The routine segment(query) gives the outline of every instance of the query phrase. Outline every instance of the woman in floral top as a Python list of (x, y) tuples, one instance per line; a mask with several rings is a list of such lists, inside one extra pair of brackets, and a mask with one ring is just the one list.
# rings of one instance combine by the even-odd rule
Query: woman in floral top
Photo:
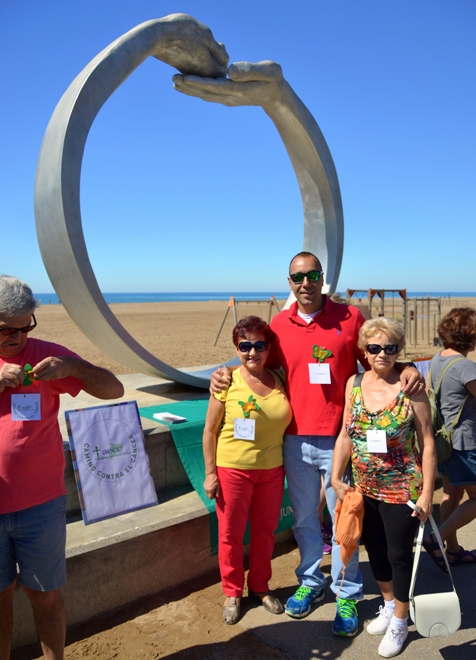
[[(384, 605), (379, 607), (379, 615), (366, 628), (371, 635), (384, 635), (377, 652), (384, 657), (393, 657), (399, 653), (408, 634), (407, 623), (414, 537), (420, 520), (426, 520), (432, 509), (436, 459), (429, 402), (425, 391), (410, 398), (403, 395), (400, 386), (400, 376), (394, 367), (397, 358), (406, 343), (401, 325), (390, 319), (380, 317), (366, 322), (360, 330), (358, 346), (364, 352), (371, 369), (365, 373), (350, 377), (346, 387), (346, 405), (344, 413), (344, 424), (336, 442), (333, 465), (332, 484), (340, 500), (344, 499), (345, 491), (350, 487), (340, 480), (351, 457), (354, 487), (363, 494), (365, 512), (362, 539), (366, 546), (372, 571), (384, 598)], [(419, 508), (413, 511), (407, 505), (409, 500)]]

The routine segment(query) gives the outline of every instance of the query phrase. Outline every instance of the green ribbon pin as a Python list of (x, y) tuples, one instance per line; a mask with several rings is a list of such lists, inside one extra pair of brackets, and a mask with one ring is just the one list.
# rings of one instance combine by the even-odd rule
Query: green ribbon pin
[(250, 411), (258, 411), (261, 409), (257, 403), (256, 399), (254, 399), (253, 395), (250, 395), (247, 402), (239, 401), (238, 400), (238, 404), (242, 407), (244, 416), (246, 418), (250, 418)]
[(328, 350), (317, 345), (313, 345), (313, 358), (317, 359), (320, 362), (324, 362), (325, 359), (331, 356), (332, 356), (332, 352)]

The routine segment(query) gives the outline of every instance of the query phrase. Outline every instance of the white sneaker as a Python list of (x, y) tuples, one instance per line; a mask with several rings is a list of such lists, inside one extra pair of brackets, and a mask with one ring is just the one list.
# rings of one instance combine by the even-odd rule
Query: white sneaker
[(386, 658), (390, 658), (396, 656), (401, 652), (403, 644), (408, 636), (408, 626), (401, 627), (399, 626), (389, 626), (385, 634), (379, 645), (378, 650), (379, 655)]
[(394, 608), (388, 608), (384, 606), (380, 606), (379, 609), (378, 617), (371, 621), (368, 625), (366, 630), (369, 634), (378, 636), (385, 634), (393, 614), (394, 614)]

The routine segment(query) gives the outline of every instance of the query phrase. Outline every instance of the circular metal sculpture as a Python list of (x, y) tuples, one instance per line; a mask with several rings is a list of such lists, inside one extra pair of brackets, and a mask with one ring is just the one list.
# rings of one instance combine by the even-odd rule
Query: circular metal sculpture
[(343, 216), (339, 185), (332, 157), (317, 123), (286, 81), (278, 64), (268, 61), (255, 64), (244, 62), (234, 63), (227, 69), (228, 57), (224, 47), (215, 41), (209, 29), (192, 17), (182, 14), (174, 14), (163, 18), (142, 23), (116, 40), (94, 58), (70, 85), (56, 107), (46, 131), (40, 153), (35, 184), (35, 216), (41, 254), (50, 279), (67, 312), (86, 336), (103, 352), (134, 371), (199, 387), (207, 387), (211, 370), (188, 372), (171, 367), (144, 349), (120, 324), (104, 300), (90, 263), (82, 229), (80, 206), (80, 173), (86, 139), (94, 119), (102, 106), (115, 90), (149, 55), (172, 65), (184, 75), (173, 76), (177, 91), (230, 106), (249, 105), (261, 106), (276, 125), (292, 162), (300, 187), (304, 210), (304, 249), (318, 254), (326, 277), (325, 291), (334, 292), (341, 267), (343, 245)]

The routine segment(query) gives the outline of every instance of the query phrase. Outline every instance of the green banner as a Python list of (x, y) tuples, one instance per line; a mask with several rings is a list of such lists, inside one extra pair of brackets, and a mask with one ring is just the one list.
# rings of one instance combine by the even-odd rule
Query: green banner
[[(188, 421), (177, 424), (170, 424), (161, 421), (169, 426), (176, 448), (188, 477), (191, 483), (209, 512), (210, 530), (210, 542), (212, 554), (216, 554), (218, 546), (218, 524), (215, 509), (215, 501), (208, 498), (203, 488), (205, 473), (202, 446), (202, 438), (209, 398), (204, 399), (178, 402), (143, 408), (139, 408), (140, 416), (156, 421), (153, 417), (154, 413), (160, 413), (169, 412), (186, 418)], [(279, 523), (276, 532), (288, 530), (293, 524), (293, 516), (291, 504), (286, 481), (281, 508)], [(249, 544), (249, 527), (247, 527), (244, 538), (244, 544)]]

